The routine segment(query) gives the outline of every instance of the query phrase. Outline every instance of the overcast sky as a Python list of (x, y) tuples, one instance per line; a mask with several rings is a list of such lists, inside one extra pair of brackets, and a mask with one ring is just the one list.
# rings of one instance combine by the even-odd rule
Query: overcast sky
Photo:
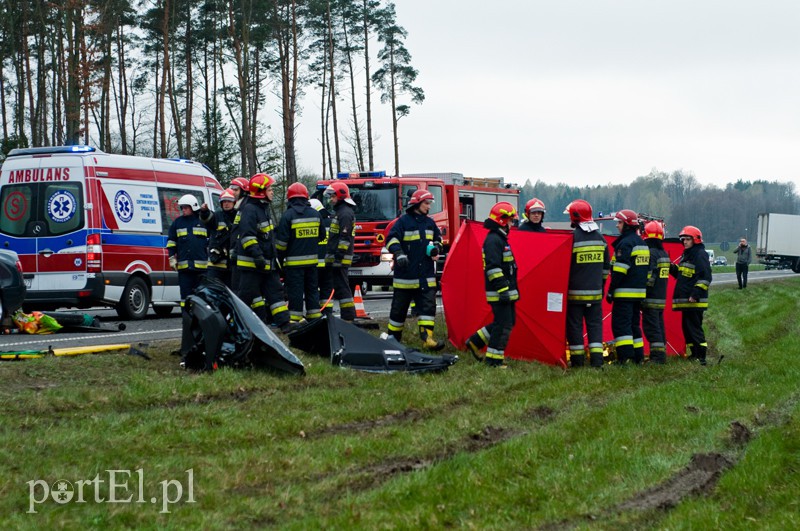
[[(588, 185), (628, 182), (655, 169), (668, 172), (680, 169), (694, 173), (700, 183), (721, 185), (741, 179), (793, 181), (800, 187), (800, 1), (796, 0), (453, 0), (396, 0), (398, 21), (409, 33), (406, 44), (426, 95), (425, 102), (400, 121), (400, 172), (458, 172), (470, 176), (500, 176), (523, 185), (526, 180)], [(376, 165), (392, 174), (393, 159), (388, 109), (382, 106), (374, 112), (381, 116)], [(320, 173), (318, 141), (313, 134), (300, 133), (301, 167)], [(313, 125), (315, 111), (307, 104), (303, 128)]]

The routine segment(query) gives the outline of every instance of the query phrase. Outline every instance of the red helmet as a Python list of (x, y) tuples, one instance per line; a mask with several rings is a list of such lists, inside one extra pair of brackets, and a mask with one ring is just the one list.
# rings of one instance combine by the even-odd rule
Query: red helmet
[(517, 217), (517, 213), (515, 208), (510, 202), (499, 202), (490, 209), (489, 218), (490, 219), (505, 227), (509, 224), (511, 220)]
[(623, 222), (626, 226), (639, 227), (638, 214), (630, 209), (624, 209), (617, 212), (614, 217), (614, 220)]
[(526, 203), (525, 208), (525, 212), (526, 216), (533, 212), (541, 212), (542, 214), (546, 213), (545, 204), (541, 200), (537, 198), (533, 198)]
[(309, 198), (309, 194), (306, 186), (301, 183), (297, 182), (289, 186), (287, 190), (287, 199), (292, 199), (296, 197), (301, 197), (307, 199)]
[(250, 196), (256, 199), (261, 199), (266, 198), (266, 194), (267, 190), (276, 180), (266, 173), (259, 173), (252, 176), (249, 183)]
[(249, 192), (249, 182), (246, 178), (242, 177), (236, 177), (231, 181), (230, 186), (236, 186), (245, 192)]
[(225, 201), (229, 201), (233, 202), (237, 199), (235, 199), (235, 194), (232, 189), (228, 188), (221, 193), (219, 200), (220, 202)]
[(416, 190), (412, 195), (407, 205), (406, 209), (410, 209), (427, 200), (434, 201), (434, 197), (432, 193), (427, 190)]
[(656, 239), (663, 240), (665, 235), (663, 225), (660, 221), (652, 220), (645, 224), (643, 238), (646, 239)]
[(697, 244), (703, 243), (701, 231), (697, 227), (693, 226), (685, 226), (681, 231), (679, 235), (681, 237), (685, 236), (689, 236), (693, 238), (694, 243)]
[(577, 199), (568, 204), (563, 213), (568, 214), (572, 223), (576, 223), (589, 222), (593, 221), (592, 208), (590, 204), (586, 201), (581, 199)]
[(335, 196), (339, 201), (343, 200), (352, 205), (356, 205), (350, 195), (349, 187), (343, 182), (339, 181), (335, 181), (326, 188), (324, 194), (328, 196)]

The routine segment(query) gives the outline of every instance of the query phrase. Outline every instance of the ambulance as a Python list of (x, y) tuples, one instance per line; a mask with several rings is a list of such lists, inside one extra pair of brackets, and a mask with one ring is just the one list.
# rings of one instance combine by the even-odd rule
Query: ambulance
[(14, 250), (19, 256), (27, 289), (25, 309), (44, 310), (67, 307), (111, 306), (124, 319), (143, 319), (151, 305), (158, 316), (168, 316), (180, 301), (177, 273), (169, 267), (166, 246), (169, 227), (180, 211), (176, 200), (189, 193), (213, 209), (223, 188), (210, 170), (202, 164), (187, 160), (162, 159), (108, 154), (88, 145), (13, 149), (0, 167), (0, 248)]

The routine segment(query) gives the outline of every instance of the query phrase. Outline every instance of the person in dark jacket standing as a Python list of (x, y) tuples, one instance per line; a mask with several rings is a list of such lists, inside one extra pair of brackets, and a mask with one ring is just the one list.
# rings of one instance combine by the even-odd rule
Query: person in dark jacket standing
[(428, 213), (434, 201), (434, 195), (429, 190), (418, 190), (413, 193), (406, 207), (406, 213), (400, 216), (389, 231), (387, 239), (387, 249), (394, 254), (393, 295), (389, 318), (388, 332), (400, 342), (410, 303), (414, 300), (418, 316), (418, 329), (424, 347), (433, 350), (441, 350), (445, 345), (443, 341), (436, 341), (433, 336), (435, 320), (437, 281), (434, 261), (442, 249), (442, 239), (440, 230)]
[(752, 250), (745, 238), (741, 238), (739, 244), (739, 245), (734, 252), (737, 256), (735, 264), (736, 275), (739, 289), (743, 289), (747, 287), (747, 282), (749, 266), (752, 262)]
[(706, 364), (707, 344), (703, 328), (703, 321), (704, 313), (708, 307), (708, 293), (712, 279), (712, 274), (708, 256), (703, 243), (701, 230), (693, 226), (686, 226), (681, 231), (679, 236), (684, 246), (684, 252), (676, 264), (670, 264), (670, 274), (677, 279), (673, 294), (672, 305), (673, 311), (682, 311), (682, 326), (687, 352), (691, 350), (690, 360), (698, 360), (702, 366)]
[[(353, 259), (355, 224), (355, 216), (353, 208), (355, 202), (350, 195), (349, 188), (344, 182), (336, 181), (327, 187), (324, 194), (333, 204), (334, 211), (329, 230), (325, 261), (325, 273), (329, 280), (325, 285), (331, 285), (334, 292), (334, 298), (339, 301), (341, 319), (352, 322), (356, 316), (355, 306), (352, 292), (349, 284), (348, 271)], [(329, 307), (324, 310), (330, 314), (333, 308)]]
[[(507, 202), (499, 202), (492, 207), (488, 218), (484, 222), (484, 227), (489, 230), (483, 245), (483, 256), (486, 296), (493, 313), (493, 321), (488, 327), (484, 327), (474, 333), (466, 342), (467, 347), (478, 361), (483, 361), (490, 366), (504, 366), (504, 352), (515, 322), (515, 304), (519, 297), (517, 286), (517, 267), (508, 239), (509, 228), (517, 213), (513, 205)], [(483, 348), (487, 349), (484, 357)]]
[(650, 257), (646, 294), (645, 298), (642, 304), (642, 329), (650, 347), (649, 358), (652, 363), (662, 364), (666, 363), (666, 343), (664, 319), (663, 313), (666, 305), (667, 285), (669, 274), (670, 258), (663, 246), (663, 240), (665, 236), (663, 224), (656, 220), (651, 220), (644, 225), (644, 240), (649, 249)]
[(240, 213), (246, 202), (249, 194), (249, 180), (243, 177), (237, 177), (232, 180), (229, 188), (233, 190), (235, 198), (234, 209), (236, 213), (233, 222), (229, 228), (230, 248), (230, 253), (228, 262), (231, 275), (231, 289), (238, 294), (239, 286), (239, 270), (237, 263), (236, 251), (238, 238), (238, 228), (240, 220)]
[(565, 211), (569, 216), (573, 232), (573, 245), (569, 276), (566, 313), (566, 335), (572, 367), (580, 367), (585, 365), (585, 345), (583, 333), (585, 323), (591, 366), (597, 368), (603, 366), (603, 326), (602, 303), (604, 286), (610, 270), (610, 256), (607, 243), (593, 217), (591, 204), (579, 198), (567, 205)]
[(277, 266), (273, 227), (270, 210), (270, 204), (274, 195), (272, 187), (275, 181), (269, 174), (260, 173), (253, 176), (249, 183), (250, 193), (239, 214), (239, 224), (237, 233), (236, 258), (239, 271), (239, 286), (237, 294), (242, 301), (249, 305), (262, 321), (269, 323), (266, 306), (268, 302), (272, 322), (286, 334), (292, 329), (287, 305), (283, 297), (283, 288), (281, 284)]
[(543, 222), (546, 211), (545, 205), (539, 198), (533, 198), (526, 203), (525, 210), (525, 220), (519, 226), (519, 230), (523, 231), (538, 232), (546, 232)]
[(624, 364), (630, 360), (638, 364), (644, 360), (644, 343), (641, 330), (641, 303), (645, 298), (650, 259), (649, 250), (637, 232), (639, 228), (638, 214), (631, 210), (625, 209), (616, 213), (614, 217), (620, 236), (613, 242), (614, 252), (611, 273), (611, 280), (606, 298), (609, 303), (613, 303), (612, 312), (612, 329), (618, 364)]
[(207, 277), (218, 279), (227, 286), (231, 288), (231, 273), (232, 265), (229, 261), (231, 250), (231, 243), (230, 230), (236, 215), (236, 211), (234, 207), (235, 197), (234, 191), (229, 188), (222, 192), (219, 199), (220, 207), (213, 212), (206, 210), (205, 219), (202, 206), (201, 207), (201, 218), (210, 232), (208, 252), (208, 263)]
[(291, 323), (298, 323), (302, 320), (304, 298), (306, 311), (305, 317), (307, 321), (318, 319), (322, 316), (320, 308), (317, 266), (319, 241), (325, 238), (320, 216), (316, 210), (310, 206), (308, 190), (302, 183), (294, 183), (287, 188), (288, 209), (281, 218), (276, 234), (276, 248), (283, 264), (284, 281), (288, 297), (288, 304)]

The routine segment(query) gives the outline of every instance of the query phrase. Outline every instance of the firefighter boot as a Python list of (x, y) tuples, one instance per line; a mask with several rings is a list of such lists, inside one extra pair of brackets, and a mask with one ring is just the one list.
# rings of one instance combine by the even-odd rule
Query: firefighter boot
[(698, 348), (698, 358), (700, 365), (706, 366), (705, 365), (707, 364), (706, 357), (707, 351), (707, 347), (702, 345), (701, 344)]
[(602, 352), (590, 352), (590, 363), (591, 367), (596, 368), (602, 368), (604, 363), (603, 354)]
[(466, 340), (466, 345), (467, 349), (471, 352), (476, 361), (480, 362), (484, 362), (484, 355), (482, 351), (482, 342), (477, 335), (478, 334), (474, 334)]
[(584, 367), (585, 363), (585, 354), (574, 354), (570, 356), (571, 367)]
[(690, 345), (689, 347), (691, 351), (691, 354), (685, 358), (689, 361), (694, 361), (699, 360), (698, 350), (698, 346), (696, 345)]
[(651, 363), (660, 364), (666, 364), (666, 350), (659, 348), (651, 349), (650, 355), (650, 359)]
[(397, 342), (401, 342), (402, 336), (402, 330), (398, 330), (394, 331), (395, 330), (388, 330), (388, 335), (394, 338)]
[(635, 347), (634, 350), (632, 361), (636, 364), (642, 364), (644, 360), (644, 348), (642, 347)]
[(429, 328), (420, 328), (420, 337), (423, 343), (423, 347), (429, 350), (433, 351), (437, 351), (441, 350), (445, 347), (445, 343), (442, 341), (436, 341), (433, 336), (433, 330)]
[(617, 362), (615, 362), (619, 365), (625, 365), (628, 361), (633, 359), (633, 349), (632, 345), (622, 345), (620, 346), (616, 346)]

